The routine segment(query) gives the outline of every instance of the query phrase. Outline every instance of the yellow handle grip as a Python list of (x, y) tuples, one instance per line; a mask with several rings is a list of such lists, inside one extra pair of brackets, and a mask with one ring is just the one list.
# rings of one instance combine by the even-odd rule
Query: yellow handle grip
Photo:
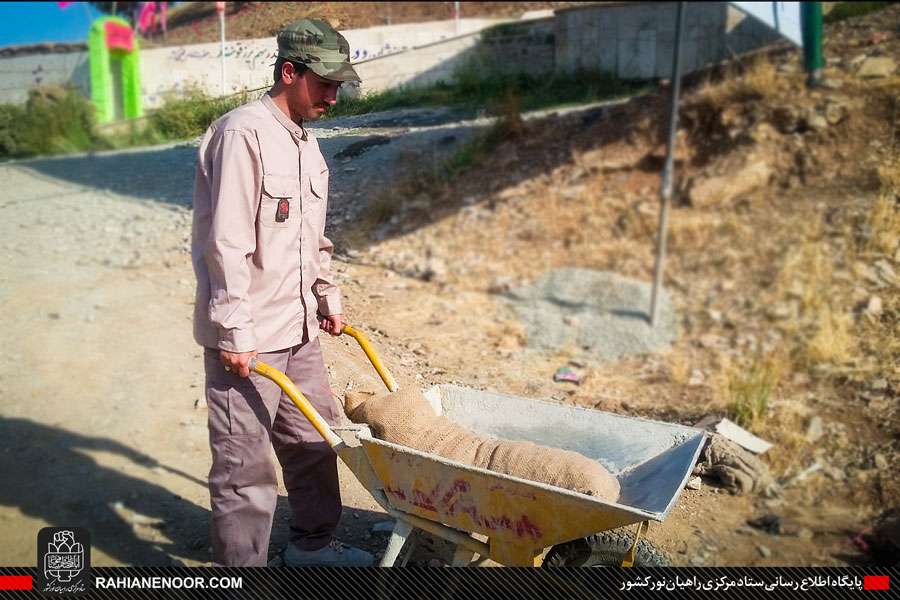
[(343, 443), (342, 439), (335, 433), (289, 378), (285, 374), (271, 366), (258, 360), (254, 356), (250, 362), (250, 369), (258, 374), (275, 382), (287, 395), (310, 422), (316, 430), (331, 447), (335, 449)]
[[(336, 448), (343, 443), (342, 439), (338, 436), (288, 377), (281, 371), (253, 357), (250, 362), (250, 370), (275, 382), (287, 395), (323, 438), (332, 448)], [(342, 331), (355, 338), (390, 392), (397, 391), (398, 386), (392, 375), (382, 363), (379, 356), (369, 342), (366, 336), (348, 324), (344, 324)]]
[(396, 391), (399, 387), (392, 375), (383, 364), (380, 358), (365, 335), (348, 324), (345, 324), (341, 331), (355, 338), (390, 392)]

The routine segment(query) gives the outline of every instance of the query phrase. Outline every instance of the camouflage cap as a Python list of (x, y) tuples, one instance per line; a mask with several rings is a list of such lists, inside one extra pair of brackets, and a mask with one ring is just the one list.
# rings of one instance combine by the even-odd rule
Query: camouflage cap
[(316, 74), (326, 79), (343, 82), (350, 81), (359, 82), (360, 78), (350, 64), (349, 51), (349, 44), (345, 38), (325, 21), (318, 19), (302, 19), (291, 23), (282, 28), (277, 35), (278, 51), (279, 57), (302, 63)]

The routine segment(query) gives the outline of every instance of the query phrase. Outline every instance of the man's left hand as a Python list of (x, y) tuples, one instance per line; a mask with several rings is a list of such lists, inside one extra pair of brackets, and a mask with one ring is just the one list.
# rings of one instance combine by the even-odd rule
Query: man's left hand
[(338, 336), (341, 335), (343, 326), (343, 319), (341, 314), (335, 314), (337, 315), (324, 316), (320, 316), (319, 321), (320, 328), (334, 336)]

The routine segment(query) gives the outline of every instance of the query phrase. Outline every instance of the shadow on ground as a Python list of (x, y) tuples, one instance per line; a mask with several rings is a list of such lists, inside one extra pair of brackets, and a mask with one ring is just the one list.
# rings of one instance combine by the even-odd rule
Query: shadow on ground
[[(209, 512), (162, 487), (99, 464), (84, 451), (106, 452), (127, 458), (133, 463), (147, 468), (160, 467), (152, 458), (110, 439), (86, 436), (25, 419), (0, 417), (0, 437), (3, 441), (0, 468), (3, 483), (0, 487), (0, 504), (18, 508), (22, 513), (41, 520), (55, 527), (63, 526), (84, 527), (90, 531), (92, 547), (127, 565), (168, 566), (181, 563), (169, 556), (174, 555), (201, 561), (209, 560), (205, 541), (208, 534)], [(137, 515), (141, 528), (157, 529), (159, 541), (149, 541), (136, 535), (134, 525), (122, 513)]]

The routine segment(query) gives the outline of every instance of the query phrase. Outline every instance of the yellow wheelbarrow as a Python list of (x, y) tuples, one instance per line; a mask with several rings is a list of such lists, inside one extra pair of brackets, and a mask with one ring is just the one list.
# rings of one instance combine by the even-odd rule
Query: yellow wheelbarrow
[[(283, 373), (255, 359), (250, 369), (278, 384), (382, 507), (396, 522), (380, 566), (393, 566), (414, 529), (422, 529), (455, 545), (454, 566), (473, 564), (474, 555), (508, 566), (568, 566), (581, 565), (662, 566), (667, 559), (642, 537), (651, 520), (662, 521), (672, 509), (703, 447), (705, 432), (699, 429), (448, 385), (437, 385), (424, 393), (436, 411), (481, 435), (524, 441), (575, 451), (599, 462), (619, 479), (621, 490), (618, 502), (609, 502), (572, 491), (471, 466), (374, 438), (365, 424), (331, 428)], [(395, 381), (362, 333), (347, 324), (342, 331), (356, 339), (390, 391), (398, 389)], [(619, 528), (637, 524), (633, 535)]]

